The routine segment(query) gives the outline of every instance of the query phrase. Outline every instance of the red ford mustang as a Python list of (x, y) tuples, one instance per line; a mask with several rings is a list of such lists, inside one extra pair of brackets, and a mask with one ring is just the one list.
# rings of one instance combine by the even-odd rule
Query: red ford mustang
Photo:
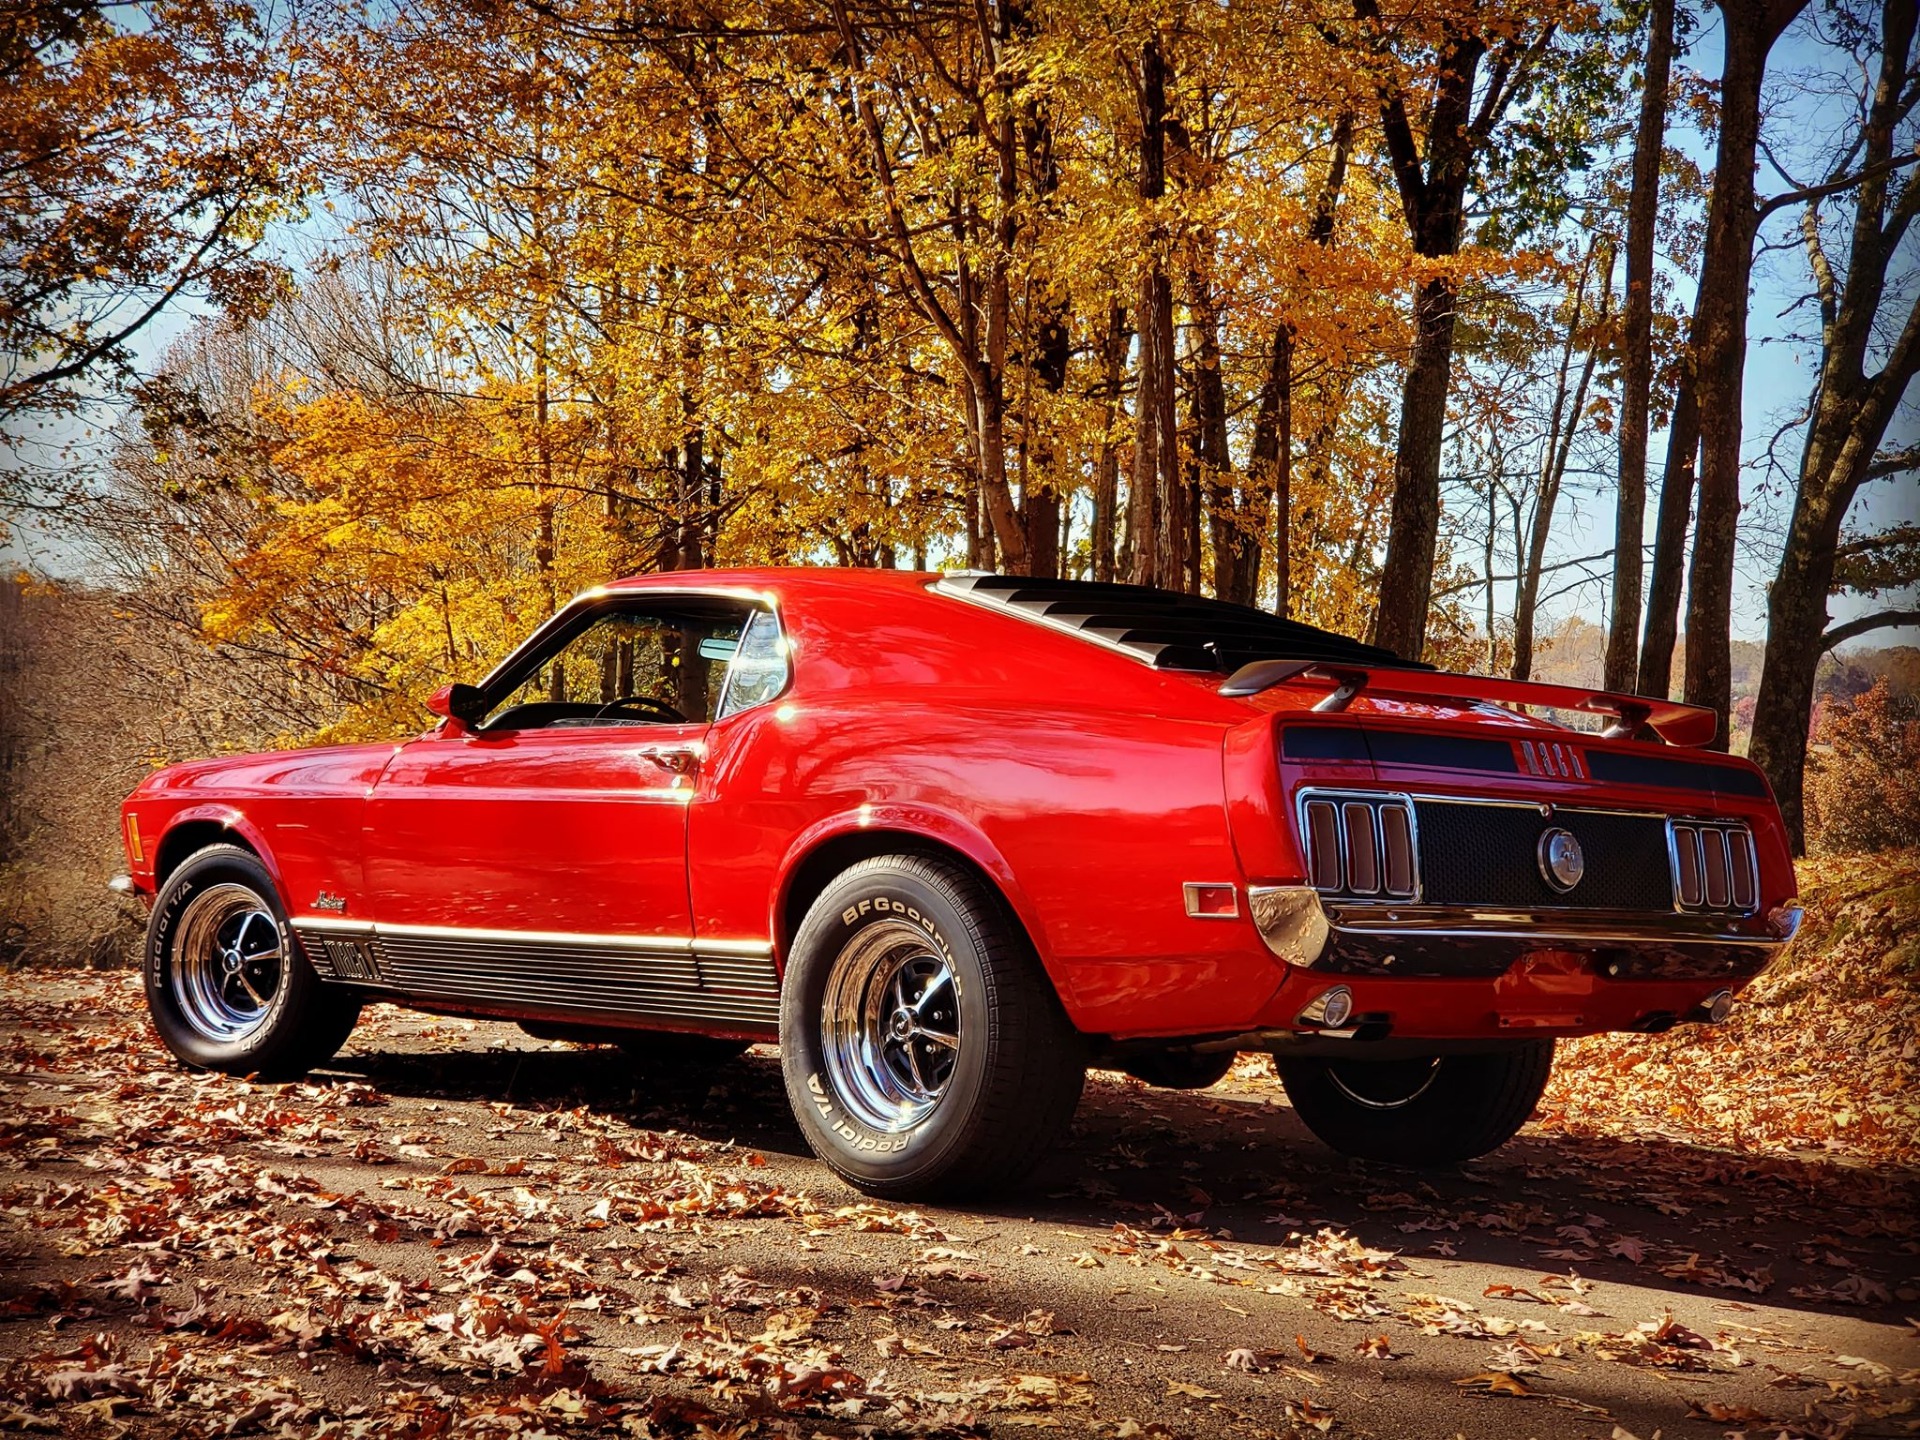
[[(152, 900), (144, 982), (157, 1031), (190, 1065), (288, 1076), (328, 1060), (368, 999), (516, 1020), (536, 1036), (619, 1043), (643, 1063), (693, 1065), (777, 1039), (798, 1124), (834, 1171), (877, 1195), (920, 1196), (1007, 1184), (1061, 1135), (1092, 1061), (1171, 1087), (1212, 1084), (1240, 1050), (1271, 1051), (1302, 1121), (1340, 1151), (1403, 1162), (1443, 1163), (1490, 1151), (1522, 1126), (1544, 1088), (1556, 1037), (1714, 1021), (1796, 928), (1795, 883), (1778, 811), (1753, 765), (1692, 749), (1712, 737), (1711, 713), (1663, 701), (1449, 674), (1250, 608), (1137, 587), (970, 575), (776, 569), (649, 575), (585, 593), (481, 681), (434, 695), (442, 724), (414, 740), (201, 761), (159, 770), (124, 805), (130, 886)], [(1597, 713), (1605, 730), (1568, 728), (1520, 713), (1519, 704)]]

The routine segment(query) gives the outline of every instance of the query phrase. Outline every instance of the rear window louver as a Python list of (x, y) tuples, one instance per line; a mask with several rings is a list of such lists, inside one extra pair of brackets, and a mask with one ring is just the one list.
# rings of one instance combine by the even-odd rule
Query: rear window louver
[(1349, 665), (1431, 669), (1401, 660), (1390, 651), (1246, 606), (1143, 586), (991, 575), (943, 576), (937, 587), (1127, 652), (1160, 669), (1228, 673), (1254, 660), (1297, 660)]

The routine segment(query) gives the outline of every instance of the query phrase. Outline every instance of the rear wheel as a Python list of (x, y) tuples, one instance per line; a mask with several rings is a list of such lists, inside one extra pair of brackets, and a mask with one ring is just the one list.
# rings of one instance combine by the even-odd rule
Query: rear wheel
[(1414, 1165), (1447, 1165), (1486, 1154), (1512, 1138), (1531, 1116), (1550, 1075), (1555, 1042), (1540, 1039), (1497, 1052), (1384, 1060), (1277, 1059), (1277, 1068), (1297, 1115), (1318, 1138), (1340, 1152), (1362, 1158)]
[(362, 1003), (357, 993), (322, 982), (291, 940), (271, 877), (257, 857), (239, 846), (216, 845), (192, 855), (173, 872), (157, 895), (148, 928), (144, 968), (145, 991), (156, 1032), (176, 1057), (194, 1067), (277, 1078), (296, 1076), (334, 1056), (356, 1023)]
[(899, 854), (860, 861), (830, 884), (809, 911), (791, 947), (782, 1000), (781, 1051), (789, 1098), (812, 1149), (842, 1178), (869, 1193), (892, 1198), (925, 1198), (1002, 1189), (1025, 1175), (1051, 1147), (1072, 1116), (1084, 1080), (1085, 1052), (1020, 927), (982, 880), (953, 861)]

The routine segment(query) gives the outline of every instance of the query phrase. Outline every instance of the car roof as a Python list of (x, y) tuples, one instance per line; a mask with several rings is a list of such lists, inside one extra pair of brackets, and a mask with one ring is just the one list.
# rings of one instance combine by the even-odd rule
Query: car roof
[(1431, 668), (1403, 661), (1391, 651), (1247, 606), (1157, 588), (1118, 583), (1035, 578), (972, 572), (949, 573), (826, 567), (767, 567), (747, 569), (659, 572), (615, 582), (608, 590), (664, 589), (794, 593), (829, 591), (870, 595), (882, 589), (907, 590), (944, 597), (1024, 620), (1141, 661), (1154, 669), (1227, 674), (1252, 661), (1276, 659), (1375, 667)]

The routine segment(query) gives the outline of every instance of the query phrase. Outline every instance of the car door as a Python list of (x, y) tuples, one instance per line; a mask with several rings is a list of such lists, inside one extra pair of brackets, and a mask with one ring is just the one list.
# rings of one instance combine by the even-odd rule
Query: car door
[(402, 747), (375, 786), (365, 812), (365, 866), (374, 958), (385, 984), (423, 998), (483, 1004), (522, 1014), (698, 1023), (710, 1017), (708, 970), (693, 944), (686, 869), (687, 811), (700, 780), (703, 744), (747, 610), (714, 600), (657, 598), (591, 603), (518, 653), (482, 686), (489, 712), (477, 726), (453, 722)]

